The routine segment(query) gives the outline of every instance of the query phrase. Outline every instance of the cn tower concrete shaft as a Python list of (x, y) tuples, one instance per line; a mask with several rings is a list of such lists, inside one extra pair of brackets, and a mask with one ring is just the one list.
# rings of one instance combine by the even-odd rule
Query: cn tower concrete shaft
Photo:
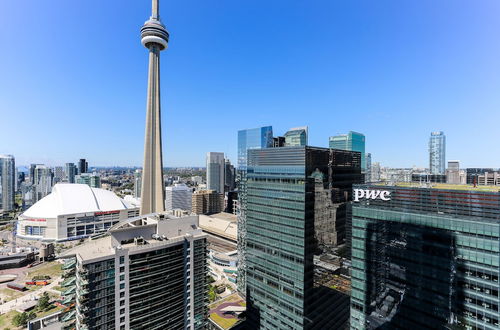
[(141, 215), (165, 211), (165, 206), (164, 202), (165, 198), (163, 174), (162, 151), (161, 124), (160, 74), (160, 51), (166, 49), (168, 44), (169, 34), (161, 22), (159, 14), (159, 0), (153, 0), (152, 5), (152, 15), (141, 29), (141, 42), (149, 51), (149, 64), (148, 83), (145, 136), (144, 161), (142, 177), (141, 200), (141, 206), (140, 211)]

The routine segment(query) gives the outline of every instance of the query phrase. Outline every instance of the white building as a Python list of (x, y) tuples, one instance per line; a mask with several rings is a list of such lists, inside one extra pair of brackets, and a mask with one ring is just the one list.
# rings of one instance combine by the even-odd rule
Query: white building
[(35, 188), (34, 199), (34, 203), (40, 200), (49, 194), (52, 190), (53, 173), (51, 169), (44, 165), (36, 165), (34, 172), (34, 184)]
[(81, 238), (108, 230), (112, 225), (122, 220), (139, 215), (139, 208), (134, 207), (118, 197), (113, 192), (102, 189), (92, 188), (84, 184), (72, 184), (60, 183), (55, 185), (51, 193), (36, 203), (18, 217), (17, 234), (20, 238), (36, 239), (50, 241), (61, 241)]
[(175, 184), (174, 186), (170, 186), (165, 188), (165, 207), (167, 211), (178, 209), (185, 210), (191, 210), (192, 206), (192, 189), (188, 187), (184, 184)]
[(220, 193), (224, 193), (224, 185), (225, 173), (224, 175), (225, 164), (224, 153), (218, 152), (208, 152), (206, 157), (207, 183), (207, 190), (214, 190)]

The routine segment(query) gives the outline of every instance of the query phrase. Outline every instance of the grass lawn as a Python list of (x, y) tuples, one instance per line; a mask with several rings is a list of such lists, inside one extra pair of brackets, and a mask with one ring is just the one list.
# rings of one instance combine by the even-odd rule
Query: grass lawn
[(0, 291), (0, 297), (5, 301), (10, 301), (20, 297), (24, 295), (25, 293), (15, 290), (8, 288), (1, 288)]
[(58, 306), (52, 305), (51, 306), (48, 310), (47, 310), (43, 312), (37, 312), (37, 318), (43, 317), (56, 312), (63, 309), (63, 308)]
[(237, 318), (226, 318), (228, 319), (219, 316), (219, 315), (215, 313), (211, 313), (210, 316), (211, 319), (220, 326), (224, 329), (228, 329), (240, 320)]
[(28, 272), (26, 279), (30, 280), (35, 276), (42, 276), (47, 275), (51, 277), (51, 281), (58, 277), (62, 275), (62, 268), (61, 270), (62, 265), (61, 263), (54, 261), (52, 262), (46, 263), (38, 267), (33, 270)]
[(4, 314), (0, 315), (0, 329), (4, 329), (9, 328), (13, 330), (18, 328), (12, 325), (12, 319), (13, 319), (15, 315), (20, 314), (16, 311), (14, 310)]

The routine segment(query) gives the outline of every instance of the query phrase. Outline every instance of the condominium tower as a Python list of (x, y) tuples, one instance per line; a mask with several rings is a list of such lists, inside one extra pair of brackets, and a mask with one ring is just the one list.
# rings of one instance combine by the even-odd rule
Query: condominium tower
[(213, 190), (219, 193), (224, 193), (225, 169), (225, 164), (224, 153), (218, 152), (208, 152), (206, 158), (207, 187), (208, 190)]
[(176, 184), (173, 186), (166, 187), (165, 192), (165, 196), (166, 198), (165, 203), (166, 211), (178, 209), (189, 211), (191, 211), (192, 205), (192, 189), (184, 184)]
[(10, 211), (14, 209), (15, 197), (15, 158), (11, 155), (0, 155), (0, 211)]
[(440, 132), (432, 132), (430, 137), (429, 144), (429, 167), (431, 174), (437, 174), (442, 175), (446, 174), (445, 172), (446, 150), (446, 138), (443, 132), (439, 131)]
[(111, 228), (105, 237), (89, 241), (68, 252), (64, 256), (67, 260), (63, 266), (64, 274), (63, 288), (61, 304), (66, 307), (61, 318), (64, 328), (91, 329), (206, 329), (207, 302), (207, 259), (206, 236), (198, 226), (198, 216), (190, 216), (178, 218), (168, 213), (163, 213), (137, 217), (120, 222)]
[(69, 183), (75, 183), (75, 178), (77, 170), (77, 169), (74, 163), (66, 163), (65, 169), (65, 173), (66, 181)]

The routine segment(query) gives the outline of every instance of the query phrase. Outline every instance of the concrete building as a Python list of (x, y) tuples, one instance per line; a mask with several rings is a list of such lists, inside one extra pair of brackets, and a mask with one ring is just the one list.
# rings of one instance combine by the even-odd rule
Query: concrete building
[(461, 184), (460, 169), (459, 161), (448, 161), (448, 167), (446, 173), (446, 182), (452, 184)]
[(492, 172), (484, 172), (483, 174), (479, 174), (477, 177), (477, 185), (482, 186), (496, 186), (500, 185), (500, 172), (498, 171), (494, 171)]
[(78, 329), (206, 329), (207, 321), (207, 250), (206, 236), (198, 226), (198, 216), (177, 217), (166, 212), (152, 214), (125, 220), (113, 226), (105, 237), (90, 241), (68, 252), (64, 256), (67, 260), (63, 267), (65, 279), (62, 284), (63, 290), (61, 303), (67, 307), (61, 319), (65, 325)]
[(366, 182), (372, 182), (371, 174), (372, 168), (372, 162), (371, 153), (366, 153), (365, 160), (366, 160), (365, 165), (366, 163), (365, 181)]
[(119, 221), (137, 216), (139, 211), (137, 207), (132, 206), (119, 198), (112, 192), (102, 189), (92, 188), (84, 184), (69, 184), (61, 183), (55, 185), (51, 193), (33, 205), (18, 217), (17, 228), (17, 236), (22, 238), (49, 241), (61, 241), (81, 238), (104, 232)]
[(362, 169), (363, 173), (366, 169), (365, 144), (366, 140), (364, 134), (359, 133), (357, 132), (351, 131), (348, 133), (335, 136), (331, 136), (329, 139), (329, 147), (335, 149), (343, 150), (356, 151), (361, 153)]
[(54, 184), (58, 183), (63, 182), (65, 176), (64, 174), (64, 170), (62, 166), (56, 166), (54, 169), (54, 175), (53, 184)]
[(236, 215), (221, 212), (223, 213), (219, 213), (210, 215), (199, 215), (199, 227), (204, 231), (218, 237), (232, 241), (236, 243), (237, 239), (237, 219)]
[(0, 155), (0, 211), (4, 212), (13, 210), (15, 201), (15, 183), (16, 179), (15, 174), (15, 160), (14, 156), (10, 155)]
[[(315, 254), (329, 253), (346, 235), (346, 206), (351, 197), (352, 184), (362, 182), (361, 165), (361, 156), (360, 152), (302, 146), (296, 147), (271, 148), (248, 151), (246, 191), (247, 196), (246, 211), (246, 234), (245, 269), (238, 266), (238, 282), (244, 270), (246, 282), (247, 313), (251, 329), (341, 329), (346, 326), (349, 316), (349, 297), (329, 287), (327, 281), (315, 282)], [(329, 274), (330, 280), (334, 279), (334, 274)]]
[[(304, 127), (300, 127), (292, 128), (284, 134), (285, 141), (284, 146), (306, 146), (308, 143), (308, 126), (302, 126)], [(279, 145), (279, 140), (278, 143)]]
[(160, 19), (159, 10), (159, 0), (153, 0), (152, 7), (152, 14), (149, 20), (147, 20), (141, 29), (141, 44), (149, 50), (149, 62), (148, 87), (144, 152), (144, 161), (142, 177), (141, 200), (141, 215), (152, 213), (161, 212), (165, 210), (164, 199), (165, 201), (165, 195), (163, 175), (161, 121), (160, 77), (160, 52), (168, 47), (169, 34)]
[(142, 172), (140, 169), (136, 169), (134, 173), (134, 197), (136, 198), (140, 198), (141, 196), (142, 177)]
[(207, 189), (216, 191), (219, 193), (224, 193), (224, 189), (225, 173), (224, 175), (225, 166), (224, 153), (218, 152), (208, 152), (206, 157), (207, 179)]
[(219, 213), (223, 211), (224, 203), (224, 195), (212, 190), (203, 190), (199, 191), (195, 191), (192, 195), (192, 212), (199, 215), (202, 214), (206, 214)]
[(429, 142), (429, 165), (430, 173), (436, 175), (446, 175), (445, 169), (446, 155), (446, 138), (443, 132), (439, 131), (440, 132), (432, 132)]
[(75, 178), (77, 170), (77, 169), (74, 163), (66, 163), (65, 166), (65, 176), (66, 182), (71, 183), (75, 183)]
[(352, 264), (351, 329), (499, 329), (499, 307), (500, 247), (500, 194), (496, 188), (490, 192), (462, 186), (446, 185), (447, 189), (406, 187), (402, 186), (358, 185), (353, 188), (355, 196), (352, 207)]
[(165, 207), (167, 211), (177, 209), (189, 211), (192, 209), (192, 189), (184, 184), (175, 184), (174, 186), (170, 186), (165, 188)]
[(100, 188), (101, 186), (101, 180), (99, 176), (95, 172), (93, 173), (83, 173), (79, 175), (78, 174), (75, 178), (76, 183), (81, 184), (86, 184), (93, 188)]

